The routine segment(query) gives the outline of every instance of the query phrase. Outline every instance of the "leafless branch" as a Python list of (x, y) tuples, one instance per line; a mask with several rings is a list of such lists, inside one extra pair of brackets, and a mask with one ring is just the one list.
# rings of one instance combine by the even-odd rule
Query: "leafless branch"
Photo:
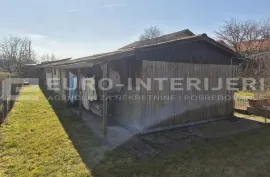
[(52, 53), (50, 54), (45, 54), (40, 57), (40, 58), (42, 62), (51, 61), (55, 61), (59, 59), (59, 58)]
[(32, 50), (30, 44), (30, 40), (26, 38), (17, 37), (11, 36), (7, 36), (9, 37), (3, 37), (0, 41), (0, 67), (5, 70), (11, 73), (14, 73), (20, 75), (22, 72), (23, 65), (29, 63), (33, 63), (33, 58), (29, 58), (31, 54), (29, 54)]
[(247, 57), (258, 54), (259, 53), (263, 50), (263, 46), (265, 42), (270, 36), (270, 19), (261, 20), (257, 21), (252, 20), (242, 21), (232, 19), (228, 21), (224, 21), (224, 25), (222, 26), (216, 31), (215, 32), (218, 38), (224, 41), (237, 52)]
[(162, 31), (156, 26), (150, 26), (150, 27), (145, 29), (143, 34), (140, 36), (140, 40), (142, 41), (146, 41), (146, 42), (150, 40), (151, 39), (158, 37), (162, 35)]

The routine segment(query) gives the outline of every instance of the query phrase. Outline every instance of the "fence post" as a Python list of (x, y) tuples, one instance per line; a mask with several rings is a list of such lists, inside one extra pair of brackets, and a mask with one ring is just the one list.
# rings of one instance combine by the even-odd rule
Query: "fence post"
[[(108, 112), (107, 103), (108, 105), (107, 100), (107, 96), (108, 92), (104, 88), (107, 88), (108, 85), (107, 81), (105, 82), (103, 82), (103, 97), (104, 97), (103, 100), (103, 135), (104, 141), (107, 141), (107, 132), (108, 134), (107, 125), (108, 114), (107, 110)], [(108, 68), (107, 63), (106, 63), (102, 65), (103, 75), (102, 73), (102, 78), (108, 78)]]
[(2, 94), (3, 100), (3, 111), (4, 117), (6, 117), (8, 113), (8, 93), (9, 87), (10, 75), (9, 78), (2, 81), (3, 95)]
[(3, 101), (3, 116), (6, 117), (7, 115), (7, 100), (5, 98)]

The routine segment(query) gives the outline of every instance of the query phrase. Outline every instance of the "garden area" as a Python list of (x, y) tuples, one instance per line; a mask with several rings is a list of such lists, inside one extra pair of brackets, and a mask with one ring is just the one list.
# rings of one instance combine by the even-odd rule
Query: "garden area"
[[(115, 177), (133, 177), (194, 176), (203, 176), (207, 177), (216, 176), (241, 177), (268, 176), (270, 172), (270, 132), (270, 128), (268, 124), (261, 124), (261, 127), (256, 129), (230, 136), (219, 137), (212, 139), (206, 139), (195, 145), (188, 148), (178, 149), (169, 147), (150, 157), (139, 157), (124, 145), (110, 152), (100, 153), (104, 147), (103, 141), (94, 136), (90, 129), (86, 126), (83, 121), (78, 119), (65, 104), (61, 104), (57, 101), (49, 102), (44, 95), (38, 86), (26, 86), (22, 91), (12, 110), (5, 121), (0, 128), (0, 176), (6, 177), (21, 176), (31, 177), (32, 176), (81, 176), (106, 177), (110, 176)], [(236, 115), (239, 117), (259, 122), (264, 118), (238, 113)], [(39, 99), (31, 100), (23, 99), (35, 92)]]

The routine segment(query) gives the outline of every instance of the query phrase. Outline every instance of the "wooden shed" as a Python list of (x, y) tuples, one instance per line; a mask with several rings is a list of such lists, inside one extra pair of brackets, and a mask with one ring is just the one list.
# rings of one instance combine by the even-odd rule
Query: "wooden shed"
[[(233, 91), (227, 90), (225, 82), (226, 78), (231, 78), (235, 76), (235, 71), (237, 66), (240, 62), (239, 55), (229, 48), (221, 44), (210, 38), (205, 34), (195, 35), (187, 29), (150, 42), (136, 42), (113, 52), (75, 59), (61, 61), (42, 65), (42, 67), (56, 69), (61, 73), (60, 82), (67, 77), (67, 73), (71, 71), (78, 76), (79, 83), (81, 77), (94, 75), (97, 81), (103, 78), (108, 78), (112, 70), (117, 73), (120, 81), (117, 84), (119, 88), (117, 92), (110, 92), (110, 90), (97, 90), (98, 99), (94, 103), (100, 102), (102, 106), (102, 110), (100, 116), (103, 120), (105, 137), (108, 120), (112, 119), (128, 129), (133, 129), (143, 133), (163, 130), (212, 121), (232, 116), (234, 111)], [(208, 83), (208, 88), (203, 87), (204, 83), (200, 83), (203, 88), (198, 90), (194, 87), (187, 89), (187, 82), (188, 78), (197, 78)], [(136, 87), (135, 78), (139, 78), (142, 82), (147, 83), (151, 79), (150, 89)], [(174, 91), (171, 87), (172, 80), (179, 80), (179, 78), (184, 81), (180, 84), (183, 89), (179, 88)], [(60, 93), (65, 94), (64, 88), (68, 87), (68, 83), (60, 84)], [(159, 78), (165, 78), (162, 85), (163, 89), (159, 89), (159, 82), (155, 82)], [(223, 85), (221, 89), (210, 89), (217, 87), (220, 82), (220, 78)], [(78, 82), (78, 95), (82, 94), (82, 88)], [(79, 109), (83, 109), (82, 103), (79, 99)], [(216, 99), (221, 96), (224, 99)]]

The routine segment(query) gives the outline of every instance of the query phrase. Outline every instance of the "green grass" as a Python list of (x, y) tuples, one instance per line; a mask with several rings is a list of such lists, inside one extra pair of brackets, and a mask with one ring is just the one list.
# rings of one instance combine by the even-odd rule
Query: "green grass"
[[(30, 101), (17, 101), (14, 106), (7, 119), (5, 124), (1, 127), (0, 132), (1, 140), (0, 145), (1, 149), (0, 154), (0, 176), (51, 176), (49, 175), (58, 176), (90, 176), (90, 173), (86, 166), (83, 162), (64, 129), (56, 114), (40, 90), (33, 87), (24, 88), (24, 91), (30, 91), (38, 90), (37, 95), (40, 100)], [(31, 93), (22, 93), (21, 98), (25, 97)]]
[(266, 122), (267, 124), (270, 123), (270, 119), (269, 118), (261, 117), (262, 116), (249, 115), (238, 113), (236, 111), (235, 116), (246, 119), (261, 123), (265, 123)]
[(235, 96), (248, 96), (253, 97), (254, 95), (254, 93), (253, 92), (245, 91), (239, 91), (235, 93)]
[[(106, 153), (103, 159), (99, 162), (95, 161), (101, 149), (100, 145), (100, 141), (93, 136), (91, 131), (86, 127), (82, 121), (74, 119), (74, 116), (66, 106), (55, 101), (50, 104), (45, 98), (42, 93), (38, 90), (39, 101), (17, 101), (8, 118), (8, 123), (1, 127), (0, 162), (0, 176), (68, 176), (121, 177), (165, 177), (169, 176), (174, 177), (183, 176), (217, 177), (221, 176), (226, 177), (240, 177), (269, 176), (270, 172), (270, 127), (264, 123), (261, 128), (233, 136), (219, 138), (207, 141), (204, 141), (197, 145), (185, 150), (171, 149), (166, 149), (155, 157), (138, 159), (133, 153), (124, 148), (119, 148), (110, 153)], [(31, 91), (32, 87), (27, 87), (23, 90)], [(25, 96), (29, 93), (24, 93), (20, 96)], [(253, 116), (254, 120), (261, 119)], [(245, 118), (246, 115), (237, 114)]]
[(5, 72), (0, 72), (0, 81), (3, 80), (3, 79), (8, 77), (9, 75), (9, 73)]
[(235, 109), (244, 110), (246, 110), (249, 105), (248, 100), (249, 99), (253, 98), (254, 97), (254, 93), (246, 91), (238, 91), (240, 92), (236, 92), (234, 95), (235, 103)]

